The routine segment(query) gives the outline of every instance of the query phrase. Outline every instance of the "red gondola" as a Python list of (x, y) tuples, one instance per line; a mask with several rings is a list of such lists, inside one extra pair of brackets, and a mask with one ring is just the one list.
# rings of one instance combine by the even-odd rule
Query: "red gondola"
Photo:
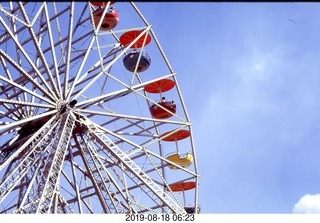
[[(108, 2), (94, 2), (90, 1), (91, 4), (99, 7), (103, 7), (107, 6)], [(109, 5), (111, 5), (115, 3), (116, 2), (109, 2)]]
[[(105, 15), (101, 24), (100, 29), (101, 30), (110, 30), (117, 26), (117, 25), (119, 22), (119, 13), (114, 8), (110, 8), (110, 9)], [(95, 26), (97, 27), (101, 19), (104, 9), (103, 8), (99, 8), (95, 10), (93, 14), (94, 14), (94, 18)]]
[[(151, 115), (155, 118), (158, 119), (164, 119), (169, 118), (173, 116), (174, 113), (175, 115), (176, 110), (176, 106), (174, 102), (175, 101), (167, 101), (163, 100), (159, 102), (156, 103), (158, 104), (153, 104), (150, 108)], [(168, 111), (165, 110), (159, 106), (160, 105), (167, 109)], [(172, 112), (173, 114), (169, 113)], [(169, 111), (171, 112), (168, 112)]]

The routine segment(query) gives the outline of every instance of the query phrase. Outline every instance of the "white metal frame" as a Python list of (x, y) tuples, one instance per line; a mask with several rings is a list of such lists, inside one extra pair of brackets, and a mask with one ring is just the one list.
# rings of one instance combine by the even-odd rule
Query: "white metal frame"
[[(180, 194), (166, 189), (170, 184), (190, 180), (195, 181), (197, 185), (188, 201), (198, 208), (198, 169), (192, 128), (176, 76), (151, 26), (133, 2), (117, 3), (125, 5), (144, 25), (104, 31), (98, 29), (103, 20), (95, 28), (92, 11), (97, 7), (87, 2), (24, 2), (8, 2), (0, 4), (0, 105), (0, 213), (185, 213), (184, 206)], [(121, 45), (119, 38), (124, 32), (138, 29), (143, 31), (136, 39), (151, 34), (153, 44), (169, 73), (147, 80), (137, 72), (130, 73), (126, 81), (121, 74), (121, 58), (129, 52), (134, 42), (126, 46)], [(169, 119), (153, 119), (146, 110), (141, 114), (136, 112), (143, 101), (145, 107), (156, 102), (150, 94), (144, 91), (144, 86), (153, 82), (165, 78), (174, 79), (176, 99), (180, 112)], [(165, 159), (165, 146), (160, 137), (165, 129), (188, 129), (191, 133), (187, 141), (194, 159), (192, 166), (187, 169), (181, 168), (173, 172), (167, 168), (167, 164), (177, 165)], [(129, 103), (116, 104), (126, 98)], [(132, 98), (137, 98), (137, 103), (131, 102)], [(107, 13), (109, 3), (102, 14)], [(128, 109), (123, 108), (128, 105)]]

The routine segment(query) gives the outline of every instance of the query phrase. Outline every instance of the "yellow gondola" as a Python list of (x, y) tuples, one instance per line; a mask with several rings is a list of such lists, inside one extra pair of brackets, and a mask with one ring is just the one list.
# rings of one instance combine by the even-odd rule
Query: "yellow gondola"
[[(190, 166), (193, 161), (193, 157), (192, 154), (188, 153), (183, 155), (177, 154), (173, 154), (168, 156), (166, 159), (184, 168), (186, 168)], [(167, 166), (171, 169), (173, 169), (175, 170), (179, 168), (171, 164), (170, 164)]]

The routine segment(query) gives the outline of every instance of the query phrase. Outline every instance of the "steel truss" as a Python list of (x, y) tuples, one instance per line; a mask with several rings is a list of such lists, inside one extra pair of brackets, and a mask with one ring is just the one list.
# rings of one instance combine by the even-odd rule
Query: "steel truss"
[[(137, 23), (136, 27), (126, 26), (126, 21), (120, 17), (121, 23), (114, 29), (105, 31), (99, 29), (101, 22), (95, 24), (95, 11), (98, 7), (88, 2), (2, 2), (0, 6), (0, 144), (0, 213), (186, 213), (186, 206), (191, 204), (198, 211), (198, 170), (193, 135), (183, 141), (181, 147), (188, 150), (194, 157), (191, 167), (184, 168), (166, 159), (166, 155), (174, 150), (175, 144), (163, 143), (161, 136), (164, 132), (186, 129), (192, 133), (192, 128), (176, 76), (155, 35), (154, 31), (134, 3), (117, 3), (113, 6), (125, 14), (131, 15), (130, 20)], [(157, 103), (158, 97), (145, 91), (145, 86), (162, 79), (169, 79), (175, 82), (175, 88), (168, 94), (176, 100), (178, 112), (168, 119), (156, 119), (151, 116), (149, 110), (150, 105)], [(142, 73), (125, 71), (121, 60), (134, 48), (134, 42), (149, 34), (153, 42), (147, 46), (142, 46), (141, 50), (150, 50), (153, 55), (151, 69)], [(171, 184), (193, 180), (197, 185), (195, 189), (182, 194), (168, 189)], [(134, 30), (141, 30), (140, 35), (127, 45), (122, 45), (119, 39), (122, 34)], [(111, 6), (110, 1), (103, 9), (103, 16), (107, 13)], [(175, 166), (177, 170), (168, 169), (169, 164)], [(152, 71), (152, 64), (159, 73)], [(185, 194), (189, 198), (186, 205)]]

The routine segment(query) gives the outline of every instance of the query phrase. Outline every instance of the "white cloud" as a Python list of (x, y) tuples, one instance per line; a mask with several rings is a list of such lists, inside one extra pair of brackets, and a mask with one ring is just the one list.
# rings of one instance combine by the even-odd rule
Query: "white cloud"
[(315, 213), (320, 213), (320, 194), (316, 194), (312, 195), (311, 194), (307, 194), (300, 198), (300, 199), (294, 206), (292, 210), (294, 214), (295, 213), (308, 213), (306, 214)]

